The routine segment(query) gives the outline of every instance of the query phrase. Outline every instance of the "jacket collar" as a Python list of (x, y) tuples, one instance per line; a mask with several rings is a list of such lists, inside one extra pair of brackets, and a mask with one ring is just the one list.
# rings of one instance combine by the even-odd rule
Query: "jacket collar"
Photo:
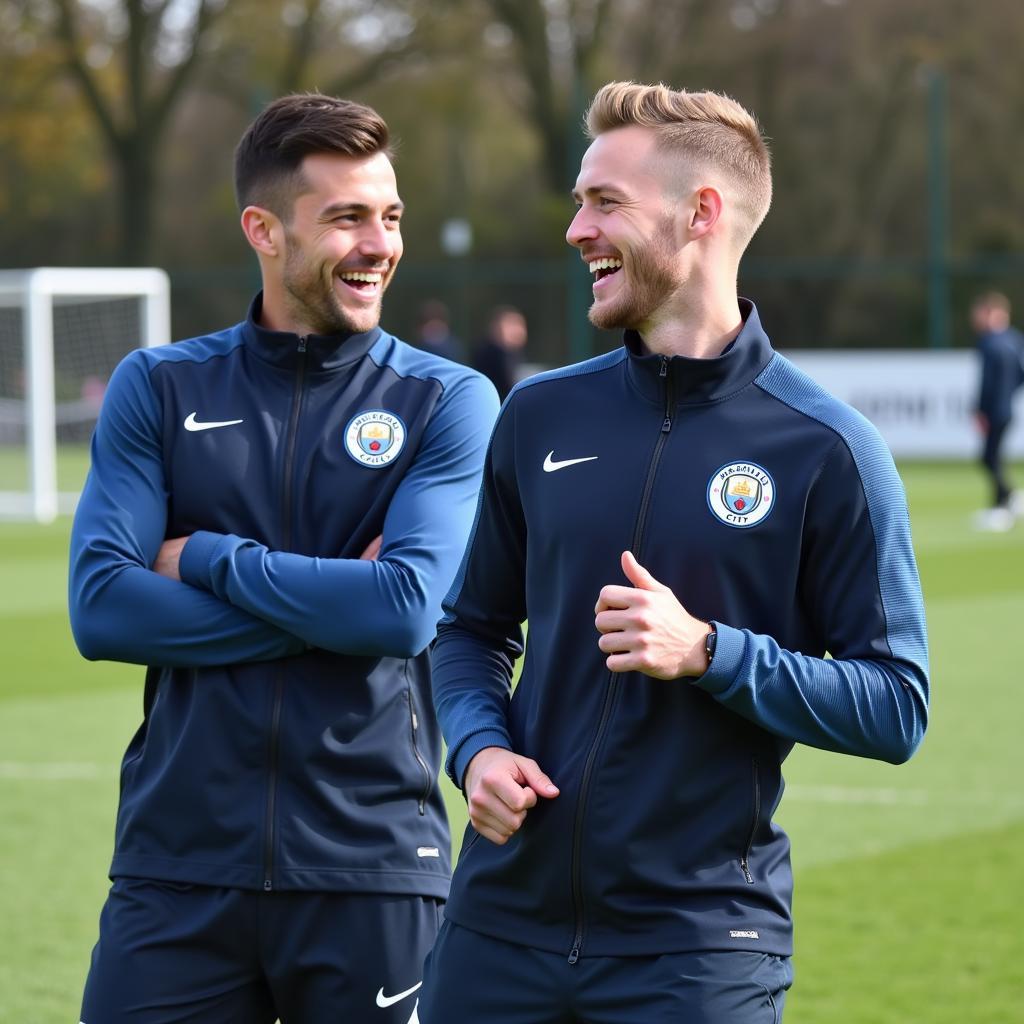
[(678, 355), (665, 357), (646, 353), (640, 334), (632, 330), (625, 331), (623, 343), (628, 355), (627, 373), (631, 381), (646, 398), (662, 405), (666, 399), (666, 385), (671, 386), (671, 394), (676, 404), (700, 404), (724, 398), (748, 385), (775, 355), (768, 338), (761, 326), (756, 308), (749, 300), (740, 298), (739, 302), (743, 325), (738, 335), (718, 357), (701, 359)]
[(362, 333), (341, 332), (329, 335), (308, 335), (303, 338), (291, 332), (271, 331), (261, 326), (258, 321), (262, 310), (262, 291), (253, 298), (247, 318), (242, 327), (245, 344), (262, 360), (283, 369), (293, 369), (298, 365), (301, 346), (305, 343), (307, 369), (313, 371), (334, 371), (348, 366), (363, 358), (383, 334), (379, 326)]

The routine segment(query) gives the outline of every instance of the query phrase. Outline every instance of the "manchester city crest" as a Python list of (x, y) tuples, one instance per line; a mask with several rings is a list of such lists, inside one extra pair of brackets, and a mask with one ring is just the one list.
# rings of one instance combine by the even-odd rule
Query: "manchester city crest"
[(722, 467), (712, 475), (708, 485), (707, 499), (710, 510), (722, 522), (737, 528), (748, 528), (761, 522), (770, 514), (775, 502), (775, 490), (773, 478), (762, 466), (748, 462), (733, 462)]
[(345, 431), (345, 447), (351, 457), (362, 465), (374, 468), (380, 468), (392, 462), (399, 454), (404, 446), (406, 435), (405, 425), (399, 417), (382, 410), (371, 410), (359, 414), (350, 421)]

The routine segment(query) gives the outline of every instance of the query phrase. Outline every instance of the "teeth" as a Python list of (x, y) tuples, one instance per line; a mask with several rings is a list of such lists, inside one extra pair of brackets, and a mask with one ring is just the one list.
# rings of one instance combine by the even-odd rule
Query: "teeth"
[(360, 272), (345, 272), (340, 275), (343, 280), (360, 281), (372, 283), (379, 283), (382, 278), (382, 273)]
[(600, 270), (607, 269), (619, 269), (623, 265), (621, 260), (613, 258), (601, 258), (590, 262), (589, 267), (590, 273), (595, 273)]

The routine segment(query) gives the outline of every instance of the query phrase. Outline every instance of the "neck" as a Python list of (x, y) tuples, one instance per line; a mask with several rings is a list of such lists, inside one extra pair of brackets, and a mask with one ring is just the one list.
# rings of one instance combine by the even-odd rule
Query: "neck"
[(718, 357), (736, 337), (743, 326), (735, 285), (735, 277), (726, 286), (714, 290), (705, 284), (697, 295), (679, 295), (660, 309), (646, 322), (638, 328), (646, 349), (653, 354), (672, 356), (677, 355), (701, 359)]
[(294, 315), (283, 290), (277, 283), (264, 277), (262, 305), (258, 318), (259, 325), (265, 329), (275, 332), (291, 333), (303, 337), (315, 333), (303, 319)]

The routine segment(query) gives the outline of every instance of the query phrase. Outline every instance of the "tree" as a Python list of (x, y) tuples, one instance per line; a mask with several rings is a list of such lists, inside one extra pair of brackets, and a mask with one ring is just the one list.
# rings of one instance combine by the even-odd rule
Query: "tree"
[(116, 168), (119, 215), (119, 259), (129, 266), (147, 262), (151, 255), (153, 212), (161, 147), (172, 117), (198, 67), (206, 40), (225, 5), (223, 0), (198, 0), (190, 19), (179, 25), (182, 7), (167, 0), (123, 0), (110, 4), (54, 0), (56, 13), (53, 30), (62, 47), (66, 71), (77, 84)]

